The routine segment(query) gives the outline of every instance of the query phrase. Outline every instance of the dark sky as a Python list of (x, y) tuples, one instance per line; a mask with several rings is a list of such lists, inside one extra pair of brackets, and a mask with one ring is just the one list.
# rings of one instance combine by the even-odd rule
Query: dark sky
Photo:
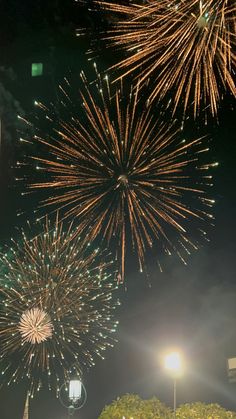
[[(153, 260), (149, 260), (151, 288), (144, 275), (138, 273), (131, 262), (127, 270), (127, 291), (120, 289), (122, 308), (120, 312), (120, 325), (117, 337), (119, 341), (112, 350), (108, 351), (104, 361), (98, 361), (96, 367), (85, 374), (84, 379), (88, 394), (87, 404), (79, 414), (80, 419), (95, 419), (104, 405), (120, 395), (134, 392), (143, 397), (156, 396), (168, 404), (172, 404), (172, 382), (160, 366), (160, 356), (163, 350), (174, 345), (181, 348), (186, 358), (186, 372), (178, 384), (178, 403), (194, 401), (217, 402), (228, 408), (236, 409), (235, 391), (236, 385), (228, 384), (226, 364), (227, 358), (236, 355), (236, 292), (235, 239), (236, 225), (235, 210), (236, 206), (235, 173), (236, 143), (235, 139), (236, 117), (234, 101), (228, 96), (223, 102), (219, 112), (219, 124), (211, 122), (206, 129), (212, 138), (212, 159), (221, 163), (215, 173), (214, 197), (216, 201), (215, 212), (215, 228), (208, 231), (211, 241), (190, 257), (187, 267), (174, 257), (170, 259), (163, 273), (159, 272)], [(17, 143), (13, 124), (8, 128), (7, 122), (12, 114), (21, 107), (27, 116), (32, 111), (34, 99), (56, 100), (56, 83), (68, 72), (88, 67), (86, 51), (89, 47), (89, 40), (72, 36), (76, 27), (91, 24), (92, 30), (102, 23), (69, 2), (51, 1), (47, 7), (43, 1), (34, 2), (9, 0), (0, 2), (1, 27), (0, 31), (1, 45), (0, 67), (11, 68), (13, 73), (0, 71), (0, 82), (12, 95), (6, 104), (0, 103), (0, 112), (3, 119), (3, 109), (8, 112), (4, 114), (5, 133), (2, 137), (0, 175), (1, 201), (0, 216), (0, 244), (6, 243), (14, 232), (14, 228), (22, 222), (15, 214), (21, 205), (20, 191), (14, 180), (14, 163), (23, 151)], [(63, 419), (67, 415), (58, 400), (47, 391), (42, 391), (31, 404), (30, 419)], [(1, 419), (21, 419), (24, 394), (23, 384), (13, 388), (4, 389), (0, 391)], [(31, 62), (44, 62), (45, 74), (40, 80), (30, 78)], [(110, 62), (110, 53), (104, 50), (97, 60), (104, 69)]]

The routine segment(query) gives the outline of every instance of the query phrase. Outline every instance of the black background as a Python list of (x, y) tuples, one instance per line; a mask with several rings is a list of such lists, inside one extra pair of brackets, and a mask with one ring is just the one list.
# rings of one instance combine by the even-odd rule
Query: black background
[[(236, 333), (235, 234), (236, 230), (235, 209), (236, 204), (235, 181), (235, 160), (236, 156), (234, 99), (226, 97), (219, 110), (219, 123), (212, 121), (205, 128), (192, 121), (187, 128), (191, 133), (208, 132), (212, 138), (211, 158), (220, 162), (214, 176), (215, 228), (209, 231), (210, 242), (190, 257), (187, 266), (182, 265), (176, 257), (170, 258), (164, 272), (160, 273), (154, 260), (149, 259), (150, 282), (139, 273), (131, 257), (126, 273), (127, 289), (120, 287), (122, 306), (119, 316), (118, 342), (113, 349), (107, 352), (105, 361), (97, 361), (97, 365), (83, 376), (88, 395), (86, 406), (77, 415), (82, 419), (95, 419), (105, 405), (121, 394), (136, 392), (143, 397), (156, 396), (171, 406), (172, 402), (172, 381), (162, 369), (160, 359), (163, 350), (173, 346), (181, 348), (186, 360), (185, 374), (178, 383), (178, 403), (193, 401), (217, 402), (228, 408), (236, 409), (236, 386), (227, 382), (227, 357), (236, 356)], [(20, 110), (29, 116), (32, 111), (35, 98), (44, 101), (56, 100), (56, 85), (68, 71), (89, 71), (90, 65), (86, 53), (99, 27), (107, 24), (102, 18), (70, 1), (33, 2), (9, 0), (0, 2), (0, 41), (1, 49), (0, 66), (13, 71), (14, 77), (3, 69), (0, 73), (0, 81), (12, 97), (5, 103), (1, 97), (0, 110), (3, 124), (1, 144), (0, 185), (0, 244), (7, 243), (17, 227), (24, 222), (24, 217), (32, 218), (32, 208), (29, 199), (25, 216), (17, 217), (17, 211), (23, 205), (19, 186), (14, 179), (16, 172), (14, 168), (17, 159), (25, 152), (18, 140), (14, 125), (8, 121)], [(62, 419), (66, 417), (66, 412), (54, 395), (45, 390), (39, 393), (30, 404), (30, 419)], [(25, 393), (24, 383), (0, 390), (1, 419), (22, 418)], [(111, 52), (107, 50), (99, 51), (101, 43), (95, 42), (98, 64), (104, 69), (111, 63)], [(42, 78), (31, 78), (31, 62), (43, 62), (45, 72)], [(89, 25), (90, 36), (76, 38), (74, 30)]]

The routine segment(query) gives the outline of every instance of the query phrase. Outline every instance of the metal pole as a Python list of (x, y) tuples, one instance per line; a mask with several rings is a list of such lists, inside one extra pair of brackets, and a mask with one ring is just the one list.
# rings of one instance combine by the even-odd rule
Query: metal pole
[(174, 382), (174, 419), (176, 419), (176, 393), (177, 381), (175, 377)]
[(23, 419), (29, 419), (29, 394), (27, 393), (25, 404), (24, 409)]

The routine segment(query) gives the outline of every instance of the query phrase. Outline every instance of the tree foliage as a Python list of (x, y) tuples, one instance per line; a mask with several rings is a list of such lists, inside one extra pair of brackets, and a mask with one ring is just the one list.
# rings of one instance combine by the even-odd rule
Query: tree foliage
[(176, 412), (176, 418), (181, 419), (236, 419), (236, 413), (234, 412), (228, 411), (219, 405), (217, 404), (206, 404), (199, 402), (198, 402), (190, 404), (186, 404), (179, 406)]
[[(143, 400), (137, 395), (131, 394), (127, 394), (118, 398), (109, 405), (104, 408), (98, 419), (173, 419), (173, 412), (162, 403), (156, 397), (148, 400)], [(181, 405), (177, 408), (176, 415), (176, 419), (236, 419), (236, 412), (228, 411), (219, 405), (217, 404), (207, 404), (199, 402)]]
[(98, 419), (122, 419), (123, 417), (126, 419), (164, 419), (171, 419), (172, 417), (171, 411), (162, 403), (156, 398), (154, 398), (147, 400), (143, 400), (137, 395), (131, 394), (127, 394), (114, 401), (109, 405), (104, 408)]

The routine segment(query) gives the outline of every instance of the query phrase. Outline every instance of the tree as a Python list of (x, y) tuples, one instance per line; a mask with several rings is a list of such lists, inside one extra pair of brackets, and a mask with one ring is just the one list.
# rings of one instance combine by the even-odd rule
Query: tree
[(190, 404), (186, 404), (179, 406), (176, 412), (176, 418), (181, 419), (236, 419), (236, 413), (234, 412), (228, 411), (224, 409), (224, 408), (217, 404), (206, 404), (199, 402), (198, 402)]
[(130, 419), (171, 419), (172, 417), (171, 411), (162, 403), (155, 397), (151, 399), (147, 400), (143, 400), (137, 395), (131, 394), (127, 394), (114, 401), (109, 405), (104, 408), (99, 417), (99, 419), (123, 419), (121, 418)]
[[(173, 419), (173, 412), (162, 403), (155, 397), (148, 400), (143, 400), (137, 395), (131, 394), (127, 394), (114, 401), (103, 409), (98, 419)], [(199, 402), (181, 405), (177, 408), (176, 415), (176, 419), (236, 419), (236, 412), (228, 411), (219, 405), (217, 404), (206, 404)]]

